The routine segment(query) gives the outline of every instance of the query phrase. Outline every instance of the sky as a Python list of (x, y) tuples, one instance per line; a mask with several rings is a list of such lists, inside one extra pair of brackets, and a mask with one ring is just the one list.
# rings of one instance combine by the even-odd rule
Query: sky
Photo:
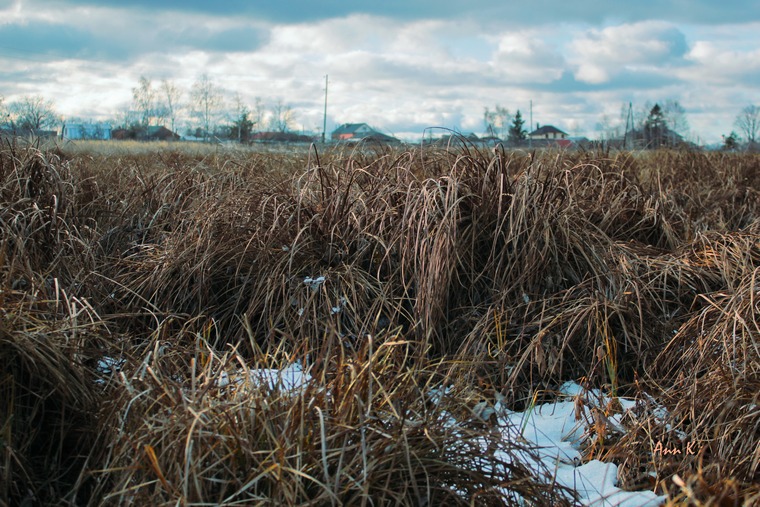
[(188, 104), (190, 87), (204, 73), (231, 98), (236, 94), (251, 106), (258, 97), (266, 107), (280, 101), (292, 107), (297, 130), (322, 132), (326, 74), (328, 78), (327, 132), (342, 124), (365, 122), (386, 133), (414, 141), (435, 126), (478, 135), (484, 133), (483, 108), (499, 105), (514, 113), (519, 109), (529, 126), (551, 124), (571, 134), (599, 138), (602, 126), (625, 125), (620, 110), (631, 102), (636, 113), (657, 102), (676, 100), (685, 108), (691, 139), (713, 144), (736, 128), (733, 122), (743, 106), (760, 103), (760, 0), (602, 0), (492, 0), (280, 1), (139, 0), (135, 1), (0, 0), (0, 95), (8, 102), (30, 95), (41, 95), (53, 101), (62, 117), (102, 120), (119, 118), (132, 102), (132, 90), (143, 75), (157, 85), (166, 78), (185, 91), (184, 102)]

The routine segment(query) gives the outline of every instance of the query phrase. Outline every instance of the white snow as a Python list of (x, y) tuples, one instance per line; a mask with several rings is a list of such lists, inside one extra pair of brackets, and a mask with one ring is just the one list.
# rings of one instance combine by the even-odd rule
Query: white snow
[[(553, 476), (548, 479), (575, 491), (581, 504), (585, 506), (604, 506), (647, 507), (660, 505), (667, 499), (650, 491), (627, 492), (617, 488), (617, 465), (596, 460), (581, 464), (580, 446), (588, 437), (587, 429), (592, 417), (589, 407), (594, 407), (593, 399), (605, 400), (598, 392), (590, 391), (592, 395), (576, 407), (575, 401), (559, 401), (538, 405), (524, 412), (512, 412), (496, 403), (495, 410), (503, 442), (514, 441), (534, 448), (538, 458), (526, 453), (511, 451), (511, 455), (519, 457), (520, 461), (534, 471), (537, 477), (541, 477), (544, 470), (548, 470)], [(563, 385), (560, 391), (569, 396), (584, 396), (583, 388), (573, 383)], [(624, 411), (634, 407), (634, 401), (619, 399)], [(620, 415), (612, 415), (608, 417), (610, 425), (619, 427)], [(513, 461), (507, 450), (497, 450), (501, 458), (508, 462)]]
[(315, 278), (309, 277), (305, 277), (304, 284), (308, 286), (312, 291), (317, 291), (319, 288), (326, 280), (324, 276), (320, 276)]
[(112, 376), (116, 372), (120, 371), (125, 363), (125, 359), (116, 359), (108, 356), (104, 356), (99, 359), (96, 366), (96, 370), (100, 377), (94, 381), (98, 384), (105, 384), (105, 379)]
[[(302, 366), (297, 362), (281, 370), (275, 369), (254, 369), (250, 370), (248, 380), (255, 386), (266, 385), (270, 391), (280, 390), (288, 392), (304, 387), (310, 382), (311, 378), (307, 372), (304, 372)], [(217, 384), (220, 388), (232, 383), (237, 384), (242, 384), (245, 379), (243, 372), (239, 370), (231, 377), (224, 371), (220, 372)]]

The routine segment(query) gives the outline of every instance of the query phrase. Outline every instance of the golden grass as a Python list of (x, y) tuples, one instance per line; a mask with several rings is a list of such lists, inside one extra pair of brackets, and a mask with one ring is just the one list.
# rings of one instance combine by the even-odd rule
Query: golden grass
[[(639, 154), (482, 151), (466, 144), (445, 149), (363, 147), (292, 152), (179, 145), (82, 144), (49, 149), (5, 144), (0, 151), (0, 451), (0, 503), (141, 504), (484, 504), (510, 504), (507, 490), (539, 504), (561, 503), (561, 492), (484, 449), (520, 450), (520, 443), (499, 442), (487, 423), (471, 415), (479, 401), (499, 399), (515, 410), (544, 401), (567, 379), (638, 399), (640, 407), (624, 421), (628, 435), (608, 439), (602, 424), (587, 456), (610, 456), (621, 464), (621, 480), (626, 487), (655, 487), (675, 502), (709, 505), (756, 501), (760, 423), (757, 288), (760, 284), (759, 156), (751, 155), (666, 152)], [(272, 391), (247, 375), (252, 369), (285, 367), (298, 362), (313, 379), (294, 392)], [(656, 446), (689, 444), (700, 453), (675, 458), (656, 453)], [(107, 375), (97, 370), (102, 356), (127, 360), (120, 371)], [(451, 387), (441, 403), (431, 402), (431, 391)], [(660, 414), (650, 395), (668, 410)]]

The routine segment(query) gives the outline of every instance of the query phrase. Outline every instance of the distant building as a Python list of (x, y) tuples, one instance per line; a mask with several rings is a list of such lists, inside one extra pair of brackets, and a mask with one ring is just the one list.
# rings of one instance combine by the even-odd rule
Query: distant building
[(112, 128), (110, 124), (104, 123), (72, 123), (63, 125), (62, 136), (64, 139), (75, 140), (82, 140), (86, 139), (91, 140), (109, 140), (112, 136)]
[(342, 125), (332, 132), (331, 137), (333, 141), (356, 139), (360, 139), (375, 132), (374, 130), (365, 123), (348, 123)]
[(180, 136), (169, 129), (163, 126), (152, 126), (147, 128), (144, 135), (138, 139), (145, 140), (154, 141), (158, 140), (163, 141), (175, 141), (180, 139)]
[(180, 139), (180, 136), (163, 126), (152, 126), (147, 128), (140, 126), (133, 126), (128, 129), (120, 128), (114, 129), (111, 133), (113, 139), (118, 140), (160, 141), (175, 141)]
[(332, 132), (331, 137), (332, 141), (353, 141), (368, 140), (386, 143), (399, 143), (400, 141), (396, 138), (377, 131), (365, 123), (354, 123), (342, 125)]
[(500, 139), (493, 137), (488, 137), (480, 138), (475, 133), (471, 133), (465, 136), (463, 133), (455, 133), (453, 134), (446, 134), (438, 138), (422, 139), (422, 144), (436, 145), (445, 147), (458, 144), (468, 144), (484, 146), (492, 146), (501, 141)]
[(551, 125), (540, 126), (537, 123), (537, 128), (532, 132), (528, 133), (528, 138), (532, 140), (537, 140), (548, 139), (553, 140), (566, 139), (568, 135), (567, 133)]

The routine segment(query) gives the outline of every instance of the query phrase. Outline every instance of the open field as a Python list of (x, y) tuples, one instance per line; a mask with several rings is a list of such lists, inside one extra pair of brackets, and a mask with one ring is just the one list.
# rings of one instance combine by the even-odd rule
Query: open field
[[(508, 457), (530, 449), (522, 440), (500, 441), (492, 417), (473, 417), (473, 408), (498, 405), (519, 412), (553, 399), (566, 380), (604, 392), (610, 399), (582, 446), (583, 460), (615, 461), (624, 490), (653, 489), (674, 505), (760, 505), (760, 155), (680, 152), (605, 152), (583, 153), (482, 151), (462, 144), (445, 149), (333, 148), (284, 152), (172, 146), (97, 144), (43, 148), (4, 144), (0, 157), (0, 504), (145, 505), (250, 504), (277, 505), (509, 505), (508, 490), (536, 506), (568, 503), (561, 486), (536, 479), (533, 471)], [(261, 371), (289, 369), (310, 380), (300, 387), (271, 386)], [(636, 408), (619, 419), (626, 433), (614, 433), (603, 421), (621, 412), (618, 396), (636, 401)]]

